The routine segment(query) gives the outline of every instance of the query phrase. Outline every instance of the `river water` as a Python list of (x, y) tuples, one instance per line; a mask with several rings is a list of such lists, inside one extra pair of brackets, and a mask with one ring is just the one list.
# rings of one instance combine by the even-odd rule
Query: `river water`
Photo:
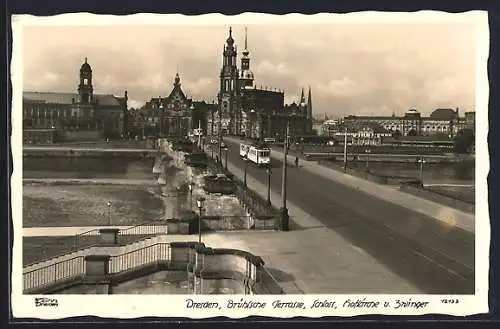
[[(165, 156), (158, 156), (154, 159), (132, 159), (125, 157), (103, 157), (95, 158), (73, 157), (23, 157), (23, 179), (36, 179), (36, 182), (23, 182), (23, 227), (125, 225), (135, 225), (147, 222), (161, 221), (180, 216), (181, 211), (190, 209), (197, 212), (196, 199), (202, 196), (206, 199), (203, 215), (242, 215), (246, 214), (235, 196), (208, 195), (202, 188), (203, 176), (209, 172), (188, 167)], [(44, 183), (42, 179), (93, 179), (93, 183), (58, 182)], [(158, 175), (153, 174), (154, 165), (161, 165), (163, 184), (158, 184)], [(188, 191), (187, 185), (188, 181), (193, 181), (194, 185), (192, 196)], [(111, 177), (114, 183), (106, 183)]]

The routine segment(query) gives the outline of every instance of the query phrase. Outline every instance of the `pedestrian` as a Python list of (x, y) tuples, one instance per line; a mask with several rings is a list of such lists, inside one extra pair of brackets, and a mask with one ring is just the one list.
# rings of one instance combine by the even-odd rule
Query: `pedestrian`
[(299, 165), (299, 159), (297, 156), (295, 159), (295, 164), (297, 168)]

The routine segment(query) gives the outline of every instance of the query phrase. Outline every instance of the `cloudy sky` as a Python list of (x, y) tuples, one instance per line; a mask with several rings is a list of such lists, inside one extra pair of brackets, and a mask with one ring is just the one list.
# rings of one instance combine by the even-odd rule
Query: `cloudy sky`
[[(473, 109), (475, 100), (475, 31), (473, 25), (464, 23), (428, 24), (334, 24), (294, 25), (248, 25), (248, 39), (252, 69), (255, 75), (255, 84), (285, 90), (286, 102), (297, 101), (302, 86), (312, 87), (314, 112), (338, 116), (349, 114), (386, 115), (401, 113), (414, 106), (426, 115), (438, 107)], [(80, 66), (86, 56), (93, 70), (94, 91), (98, 93), (110, 93), (121, 95), (128, 90), (131, 107), (140, 106), (150, 98), (169, 94), (178, 67), (183, 88), (189, 97), (199, 100), (214, 100), (218, 89), (223, 45), (228, 35), (228, 25), (179, 25), (175, 26), (153, 26), (23, 27), (23, 90), (71, 92), (76, 91)], [(244, 45), (244, 25), (233, 25), (233, 34), (239, 51), (238, 64)]]

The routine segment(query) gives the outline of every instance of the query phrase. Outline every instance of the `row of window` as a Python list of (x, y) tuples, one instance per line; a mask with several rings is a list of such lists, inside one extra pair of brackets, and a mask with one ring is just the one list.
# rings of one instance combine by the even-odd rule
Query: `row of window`
[(58, 110), (49, 110), (47, 109), (43, 110), (31, 108), (32, 109), (24, 109), (22, 114), (26, 117), (30, 116), (33, 117), (63, 117), (76, 116), (76, 111), (66, 110), (56, 109)]

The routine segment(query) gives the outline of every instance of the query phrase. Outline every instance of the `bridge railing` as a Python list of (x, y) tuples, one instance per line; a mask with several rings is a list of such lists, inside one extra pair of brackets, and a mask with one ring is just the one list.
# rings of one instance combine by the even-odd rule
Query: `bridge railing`
[(27, 272), (23, 273), (23, 286), (24, 290), (41, 287), (55, 282), (86, 274), (85, 273), (85, 265), (83, 256), (79, 256), (69, 259)]
[(224, 215), (220, 216), (201, 216), (202, 224), (202, 231), (225, 231), (248, 230), (279, 230), (279, 218), (275, 216), (256, 216), (242, 215), (238, 216), (230, 215)]

